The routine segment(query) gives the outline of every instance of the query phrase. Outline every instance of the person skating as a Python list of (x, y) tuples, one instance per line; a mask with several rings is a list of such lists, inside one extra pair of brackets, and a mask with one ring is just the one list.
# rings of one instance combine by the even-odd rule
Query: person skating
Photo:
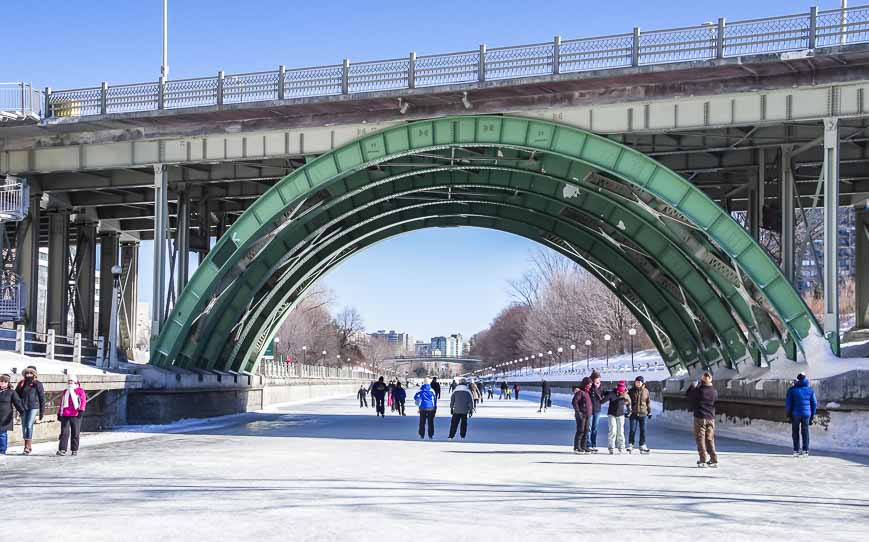
[(437, 399), (440, 399), (441, 395), (441, 388), (440, 384), (437, 379), (437, 377), (432, 377), (430, 385), (431, 389), (433, 390), (435, 394)]
[(384, 382), (384, 378), (382, 375), (372, 387), (371, 392), (373, 403), (375, 403), (376, 415), (381, 417), (385, 417), (385, 407), (384, 403), (388, 388)]
[(38, 379), (37, 371), (35, 366), (28, 366), (22, 373), (23, 378), (18, 383), (15, 390), (22, 402), (24, 412), (21, 417), (22, 428), (24, 443), (24, 454), (30, 454), (32, 450), (32, 444), (34, 425), (37, 418), (42, 421), (44, 417), (45, 403), (45, 397), (44, 388), (42, 384)]
[(601, 382), (601, 376), (597, 371), (593, 371), (590, 377), (591, 383), (589, 394), (591, 399), (593, 411), (590, 426), (588, 441), (586, 447), (597, 453), (597, 433), (601, 411), (601, 406), (604, 400), (604, 391)]
[(699, 381), (691, 384), (686, 392), (687, 399), (692, 403), (694, 415), (693, 431), (699, 456), (698, 467), (706, 467), (717, 468), (718, 464), (714, 441), (715, 417), (715, 404), (717, 400), (717, 391), (713, 385), (711, 372), (705, 371)]
[(457, 379), (455, 378), (453, 378), (450, 384), (449, 389), (450, 393), (452, 394), (458, 384), (457, 383)]
[[(815, 394), (809, 383), (807, 376), (802, 371), (787, 392), (785, 405), (786, 413), (792, 425), (793, 455), (797, 457), (805, 457), (809, 456), (810, 431), (809, 426), (814, 425), (817, 408), (817, 402)], [(802, 436), (802, 447), (800, 441)]]
[(514, 397), (515, 401), (519, 399), (520, 386), (517, 382), (513, 387)]
[(23, 415), (25, 411), (23, 404), (19, 396), (10, 386), (10, 377), (7, 373), (0, 376), (0, 455), (6, 455), (8, 447), (8, 431), (11, 431), (13, 427), (14, 411), (18, 411), (19, 415)]
[(388, 405), (393, 413), (395, 410), (395, 406), (393, 398), (393, 391), (395, 387), (395, 380), (391, 379), (388, 385), (387, 390), (387, 407)]
[(449, 435), (449, 440), (453, 440), (460, 425), (460, 437), (465, 440), (467, 433), (468, 421), (468, 417), (473, 414), (475, 407), (473, 396), (469, 388), (461, 381), (457, 385), (452, 394), (450, 399), (451, 421)]
[(538, 413), (545, 412), (551, 405), (551, 388), (549, 383), (544, 379), (541, 383), (541, 389), (542, 387), (540, 405)]
[(472, 395), (474, 406), (475, 411), (481, 399), (481, 394), (478, 387), (474, 382), (470, 382), (469, 389)]
[(591, 386), (591, 379), (585, 376), (579, 386), (574, 388), (574, 393), (572, 404), (575, 413), (576, 427), (573, 444), (575, 453), (587, 454), (593, 451), (587, 447), (590, 420), (593, 412), (591, 399), (589, 393)]
[(399, 380), (393, 390), (393, 402), (395, 406), (395, 411), (401, 416), (406, 416), (405, 409), (406, 391)]
[(362, 385), (360, 385), (360, 389), (358, 390), (357, 397), (359, 399), (360, 407), (361, 408), (368, 406), (367, 397), (368, 390)]
[(505, 399), (507, 396), (508, 385), (506, 381), (502, 381), (500, 385), (500, 391), (499, 400)]
[(613, 455), (615, 448), (621, 453), (625, 451), (624, 424), (625, 415), (629, 411), (631, 404), (627, 392), (624, 380), (620, 381), (615, 389), (611, 390), (604, 395), (604, 400), (609, 402), (607, 414), (609, 427), (608, 436), (608, 452)]
[(61, 432), (59, 438), (59, 448), (56, 455), (63, 456), (70, 450), (73, 456), (77, 455), (80, 442), (80, 434), (83, 415), (86, 409), (87, 397), (76, 375), (69, 373), (67, 377), (67, 389), (62, 393), (58, 414), (58, 419), (61, 425)]
[(629, 422), (628, 452), (632, 451), (634, 445), (636, 432), (639, 428), (639, 448), (641, 453), (648, 453), (649, 449), (646, 445), (646, 419), (652, 417), (650, 395), (648, 390), (644, 384), (644, 378), (640, 375), (635, 378), (634, 385), (628, 392), (631, 402), (631, 406)]
[(367, 389), (368, 394), (371, 398), (371, 407), (376, 409), (376, 402), (374, 398), (374, 396), (372, 392), (374, 386), (376, 382), (372, 380), (369, 385)]
[(435, 418), (437, 406), (437, 394), (432, 388), (427, 378), (414, 396), (415, 403), (419, 408), (419, 428), (418, 432), (420, 439), (424, 439), (426, 432), (426, 425), (429, 439), (433, 439)]
[(487, 399), (493, 399), (494, 397), (494, 388), (492, 384), (486, 386), (487, 394)]

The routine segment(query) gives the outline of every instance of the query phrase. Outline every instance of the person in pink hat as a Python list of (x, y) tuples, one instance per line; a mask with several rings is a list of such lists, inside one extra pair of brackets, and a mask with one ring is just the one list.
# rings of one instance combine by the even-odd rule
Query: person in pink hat
[(68, 385), (61, 397), (58, 415), (58, 420), (61, 425), (61, 432), (59, 438), (59, 448), (56, 455), (65, 456), (69, 447), (72, 456), (76, 456), (79, 448), (81, 425), (87, 401), (87, 397), (76, 375), (69, 373), (67, 380)]
[(610, 454), (613, 454), (616, 448), (622, 454), (625, 450), (625, 443), (624, 422), (626, 414), (630, 411), (630, 399), (627, 393), (627, 389), (624, 379), (618, 383), (616, 388), (604, 395), (603, 401), (608, 401), (609, 403), (607, 414), (608, 416), (608, 449)]

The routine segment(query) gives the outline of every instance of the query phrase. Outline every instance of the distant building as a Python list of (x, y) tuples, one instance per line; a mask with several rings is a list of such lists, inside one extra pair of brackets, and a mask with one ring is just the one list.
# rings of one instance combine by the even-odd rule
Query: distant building
[[(438, 355), (442, 356), (446, 355), (447, 349), (447, 338), (443, 336), (438, 336), (436, 337), (432, 337), (430, 343), (430, 350), (433, 356)], [(435, 354), (435, 352), (439, 352), (439, 354)]]
[(430, 343), (427, 343), (423, 341), (417, 340), (414, 345), (414, 354), (418, 356), (423, 356), (423, 357), (431, 355), (431, 347)]
[(407, 351), (411, 350), (413, 346), (412, 337), (405, 333), (396, 332), (395, 330), (378, 330), (377, 332), (368, 334), (369, 339), (383, 340), (395, 346), (399, 352)]

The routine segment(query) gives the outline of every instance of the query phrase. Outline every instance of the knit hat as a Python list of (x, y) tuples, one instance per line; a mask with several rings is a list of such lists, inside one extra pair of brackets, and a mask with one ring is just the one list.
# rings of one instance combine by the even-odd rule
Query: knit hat
[(79, 382), (79, 380), (76, 374), (71, 372), (67, 373), (67, 381), (69, 381), (71, 380), (77, 383)]
[(804, 372), (800, 372), (797, 376), (797, 380), (800, 381), (802, 381), (806, 379), (806, 375)]
[(617, 392), (621, 394), (625, 392), (626, 390), (626, 385), (624, 380), (620, 380), (617, 386)]
[(22, 374), (29, 371), (33, 373), (34, 377), (38, 376), (37, 368), (33, 365), (31, 365), (26, 367)]
[(644, 378), (642, 375), (638, 375), (635, 379), (635, 382), (639, 382), (644, 383)]

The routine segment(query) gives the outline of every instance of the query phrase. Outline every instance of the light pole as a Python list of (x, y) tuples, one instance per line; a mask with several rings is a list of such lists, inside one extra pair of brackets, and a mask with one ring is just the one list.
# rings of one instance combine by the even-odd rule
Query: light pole
[(632, 372), (635, 371), (634, 360), (634, 337), (637, 333), (636, 328), (630, 328), (628, 331), (630, 337), (631, 353), (631, 360)]
[(611, 335), (605, 333), (604, 338), (605, 342), (606, 362), (606, 368), (608, 368), (608, 346), (609, 342), (611, 339)]
[(162, 38), (163, 36), (162, 53), (161, 78), (164, 81), (168, 79), (169, 68), (168, 61), (168, 0), (163, 0), (163, 20), (162, 31), (163, 29)]
[(590, 369), (590, 348), (592, 343), (591, 340), (586, 339), (588, 340), (585, 340), (585, 344), (587, 348), (587, 370)]
[(542, 363), (543, 353), (541, 352), (542, 353), (538, 353), (538, 358), (537, 362), (538, 368), (540, 373), (542, 373)]
[(571, 372), (575, 371), (575, 353), (576, 347), (575, 343), (570, 345), (571, 353)]
[(279, 337), (274, 337), (273, 342), (273, 359), (278, 362), (278, 346), (280, 342), (280, 341)]
[(326, 349), (325, 351), (324, 349), (322, 352), (322, 364), (325, 365), (325, 360), (327, 353)]
[(548, 358), (548, 364), (546, 372), (547, 375), (551, 372), (553, 359), (553, 352), (554, 351), (550, 350), (547, 352)]
[(557, 350), (558, 354), (559, 372), (563, 372), (562, 360), (563, 348), (558, 346)]
[(308, 347), (305, 345), (304, 344), (302, 348), (303, 352), (303, 364), (307, 364), (306, 363), (307, 357), (306, 359), (307, 351)]

